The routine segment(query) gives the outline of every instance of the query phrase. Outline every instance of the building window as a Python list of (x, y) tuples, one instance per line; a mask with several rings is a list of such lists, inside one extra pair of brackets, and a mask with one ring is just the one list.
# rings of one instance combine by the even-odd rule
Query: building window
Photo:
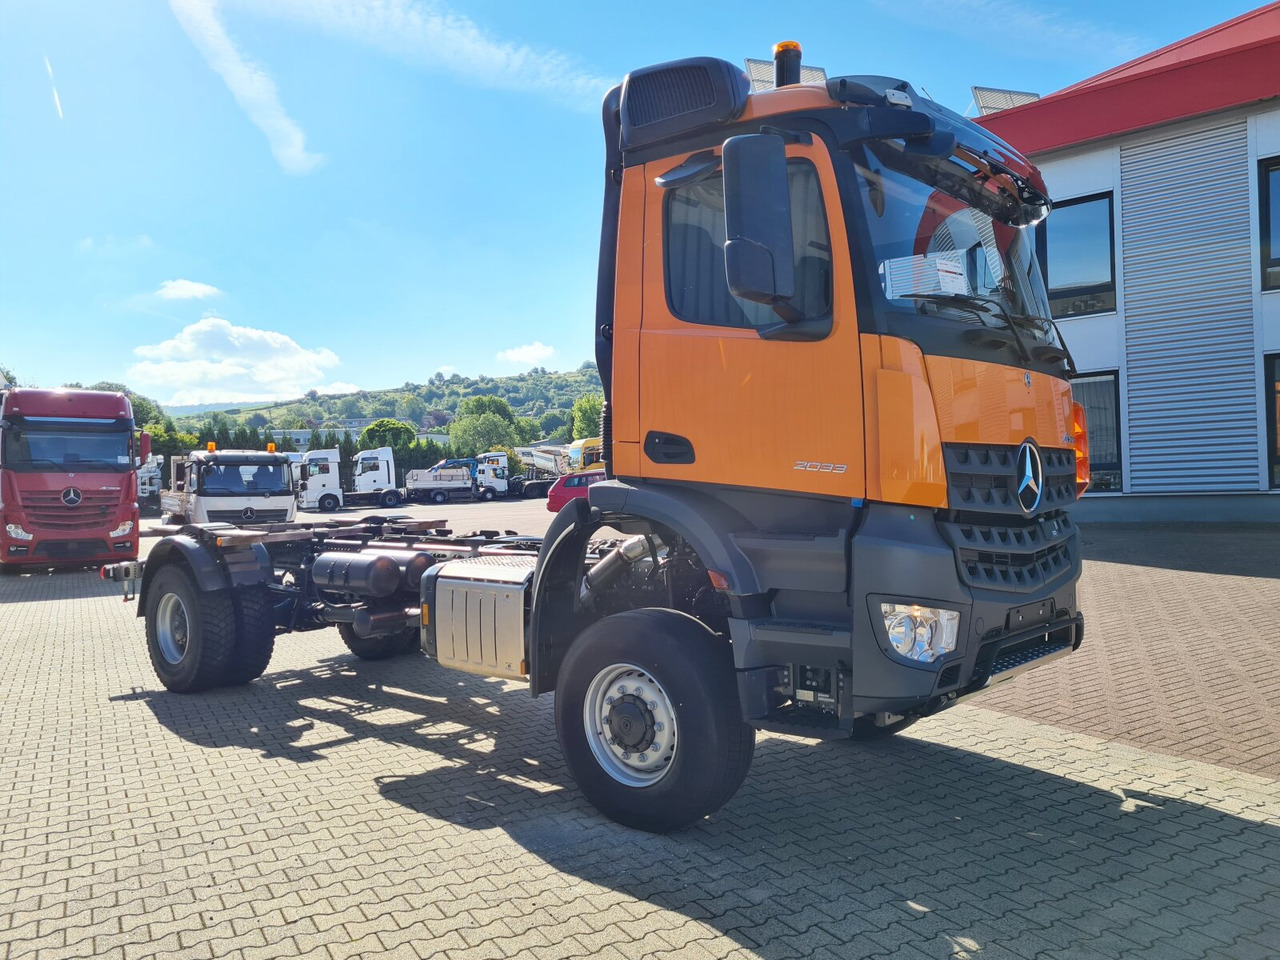
[(1259, 168), (1260, 228), (1261, 272), (1263, 289), (1280, 289), (1280, 242), (1273, 242), (1273, 229), (1280, 228), (1280, 158), (1274, 158), (1260, 162)]
[(1112, 195), (1108, 193), (1055, 203), (1053, 213), (1037, 228), (1037, 243), (1048, 290), (1052, 317), (1061, 318), (1116, 311), (1116, 295)]
[[(780, 319), (770, 306), (738, 299), (728, 289), (724, 266), (725, 220), (722, 176), (718, 174), (693, 183), (667, 190), (665, 260), (669, 304), (674, 316), (689, 322), (722, 326), (755, 328), (777, 324)], [(831, 244), (817, 169), (809, 162), (794, 159), (787, 164), (791, 203), (796, 295), (791, 302), (807, 320), (830, 316), (832, 304), (832, 275)]]
[(1117, 372), (1083, 374), (1072, 379), (1073, 398), (1084, 406), (1087, 420), (1091, 474), (1090, 492), (1120, 492), (1122, 488), (1122, 459), (1120, 435), (1120, 410)]
[(1268, 453), (1267, 457), (1269, 484), (1272, 489), (1280, 489), (1280, 355), (1272, 355), (1264, 358), (1265, 383), (1264, 388), (1266, 416), (1267, 421)]

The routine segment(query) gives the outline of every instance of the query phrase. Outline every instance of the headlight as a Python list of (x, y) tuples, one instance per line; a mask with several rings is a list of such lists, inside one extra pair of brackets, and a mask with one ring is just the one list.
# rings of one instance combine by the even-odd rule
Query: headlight
[(126, 536), (132, 533), (134, 526), (133, 521), (126, 521), (108, 534), (108, 538), (117, 538)]
[(897, 653), (909, 659), (929, 663), (956, 649), (959, 619), (958, 611), (894, 603), (881, 603), (881, 609), (890, 643)]
[(16, 524), (7, 524), (5, 528), (8, 535), (13, 539), (25, 541), (30, 541), (34, 539), (33, 535), (24, 530), (23, 526)]

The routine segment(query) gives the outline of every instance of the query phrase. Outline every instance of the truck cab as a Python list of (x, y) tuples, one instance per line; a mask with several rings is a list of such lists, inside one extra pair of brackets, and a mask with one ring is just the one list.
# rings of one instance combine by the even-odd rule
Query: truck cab
[(22, 567), (109, 562), (138, 556), (139, 521), (137, 467), (150, 455), (148, 434), (136, 435), (131, 405), (124, 393), (67, 389), (51, 390), (15, 387), (0, 391), (0, 572), (16, 572)]
[(195, 523), (224, 522), (238, 525), (291, 522), (296, 511), (294, 477), (288, 457), (282, 453), (245, 450), (217, 450), (212, 448), (204, 451), (195, 451), (182, 460), (174, 462), (170, 489), (161, 493), (161, 514), (169, 523)]

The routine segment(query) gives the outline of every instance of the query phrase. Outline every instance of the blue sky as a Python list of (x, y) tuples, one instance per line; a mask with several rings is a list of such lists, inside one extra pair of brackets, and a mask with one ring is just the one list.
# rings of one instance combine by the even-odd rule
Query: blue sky
[(599, 98), (631, 68), (685, 56), (766, 57), (777, 39), (799, 39), (808, 62), (838, 73), (881, 73), (903, 77), (958, 112), (970, 105), (970, 84), (1050, 92), (1257, 6), (1246, 2), (1103, 3), (1090, 0), (852, 0), (844, 5), (752, 2), (644, 5), (496, 0), (0, 0), (0, 362), (31, 383), (119, 380), (166, 403), (245, 401), (421, 382), (438, 370), (497, 375), (539, 367), (571, 369), (590, 357), (602, 168)]

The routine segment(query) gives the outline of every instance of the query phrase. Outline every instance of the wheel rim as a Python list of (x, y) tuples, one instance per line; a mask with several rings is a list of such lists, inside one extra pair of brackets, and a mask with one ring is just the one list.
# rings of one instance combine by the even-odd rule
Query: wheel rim
[(187, 651), (189, 642), (190, 624), (186, 608), (179, 596), (170, 592), (161, 599), (157, 613), (157, 639), (161, 654), (167, 662), (175, 665), (181, 662)]
[(660, 683), (648, 672), (632, 664), (613, 664), (600, 671), (589, 686), (583, 708), (584, 729), (592, 752), (602, 769), (614, 780), (631, 787), (649, 787), (660, 781), (669, 772), (678, 744), (677, 716), (672, 701)]

